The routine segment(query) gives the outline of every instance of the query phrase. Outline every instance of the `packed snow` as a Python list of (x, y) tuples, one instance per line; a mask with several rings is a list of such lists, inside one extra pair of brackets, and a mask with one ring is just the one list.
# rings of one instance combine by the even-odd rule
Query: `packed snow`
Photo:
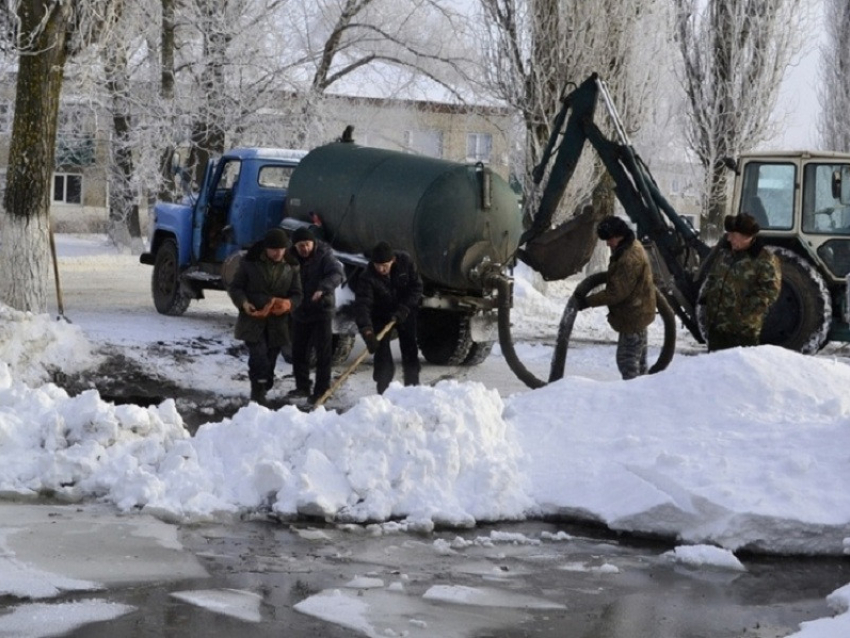
[[(167, 521), (203, 522), (255, 511), (270, 512), (283, 519), (308, 515), (346, 524), (376, 524), (378, 529), (429, 531), (438, 526), (469, 527), (485, 521), (509, 521), (554, 514), (604, 524), (615, 530), (666, 537), (697, 550), (677, 549), (670, 559), (736, 569), (736, 550), (838, 556), (850, 552), (850, 426), (850, 367), (837, 357), (801, 355), (770, 346), (675, 357), (667, 371), (631, 381), (588, 378), (575, 365), (567, 365), (570, 376), (542, 388), (503, 395), (477, 381), (442, 380), (431, 386), (405, 388), (395, 382), (383, 396), (366, 394), (343, 413), (321, 407), (308, 413), (289, 406), (274, 411), (251, 403), (227, 420), (205, 424), (191, 436), (171, 399), (150, 408), (104, 402), (94, 389), (72, 397), (46, 380), (54, 370), (77, 370), (98, 363), (90, 335), (109, 334), (108, 324), (86, 332), (77, 325), (0, 306), (0, 494), (17, 498), (52, 494), (64, 500), (108, 502), (120, 511), (149, 513)], [(564, 301), (534, 293), (526, 281), (519, 281), (515, 316), (526, 318), (528, 324), (558, 317)], [(847, 624), (847, 586), (831, 596), (837, 617), (806, 624), (797, 636), (820, 638)], [(576, 322), (578, 337), (604, 332), (604, 311), (596, 319)], [(434, 590), (434, 595), (474, 601), (488, 593)], [(342, 613), (341, 600), (356, 608), (357, 598), (336, 591), (326, 603)], [(519, 353), (552, 352), (546, 345), (526, 345)]]

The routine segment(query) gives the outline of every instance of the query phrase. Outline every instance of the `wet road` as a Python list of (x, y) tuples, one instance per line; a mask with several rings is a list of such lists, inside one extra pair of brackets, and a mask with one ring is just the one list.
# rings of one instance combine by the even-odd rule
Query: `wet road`
[[(424, 636), (486, 638), (552, 637), (565, 638), (778, 638), (794, 632), (802, 621), (831, 615), (824, 597), (850, 580), (850, 561), (843, 559), (742, 558), (746, 572), (683, 567), (662, 556), (671, 546), (618, 538), (596, 530), (551, 523), (524, 523), (420, 535), (370, 533), (360, 528), (292, 526), (269, 522), (245, 521), (234, 524), (182, 528), (177, 539), (195, 556), (210, 576), (109, 587), (107, 600), (132, 605), (137, 610), (112, 621), (87, 625), (67, 635), (82, 638), (170, 636), (193, 637), (282, 637)], [(246, 621), (173, 597), (172, 592), (234, 590), (246, 591), (260, 598), (258, 621)], [(329, 602), (325, 616), (337, 614), (336, 623), (296, 611), (295, 606), (309, 599)], [(356, 624), (351, 622), (351, 604), (368, 605)], [(458, 604), (459, 597), (478, 592), (468, 601), (481, 604)], [(433, 593), (449, 590), (447, 600)], [(360, 632), (343, 623), (358, 625)]]

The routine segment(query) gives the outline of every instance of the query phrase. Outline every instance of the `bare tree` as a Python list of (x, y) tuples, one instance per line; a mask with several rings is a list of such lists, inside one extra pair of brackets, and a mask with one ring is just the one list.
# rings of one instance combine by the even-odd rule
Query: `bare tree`
[(781, 82), (791, 59), (799, 51), (802, 22), (806, 18), (804, 0), (676, 0), (676, 31), (683, 62), (683, 82), (689, 105), (687, 132), (689, 146), (695, 153), (706, 174), (701, 228), (709, 236), (718, 233), (727, 207), (727, 190), (728, 172), (724, 165), (724, 160), (767, 140), (773, 133), (770, 116), (775, 107)]
[[(605, 79), (630, 133), (636, 132), (652, 107), (656, 74), (651, 63), (652, 53), (664, 35), (663, 4), (654, 0), (601, 0), (595, 3), (576, 0), (479, 0), (484, 13), (486, 53), (484, 88), (521, 113), (526, 142), (523, 179), (526, 193), (531, 192), (531, 171), (541, 160), (543, 150), (551, 134), (552, 122), (561, 105), (561, 98), (592, 72), (597, 72)], [(585, 210), (584, 202), (592, 201), (595, 216), (613, 214), (615, 201), (611, 181), (605, 178), (601, 166), (593, 155), (585, 155), (568, 187), (556, 220)], [(526, 222), (537, 208), (537, 197), (533, 194), (526, 199)], [(582, 241), (594, 241), (589, 235)]]
[(821, 47), (821, 79), (818, 96), (821, 109), (818, 130), (823, 147), (837, 151), (850, 152), (850, 129), (847, 125), (847, 115), (850, 110), (850, 49), (847, 44), (850, 40), (850, 4), (845, 0), (824, 0), (825, 9), (824, 13), (831, 18), (825, 21), (826, 40)]
[(18, 55), (18, 67), (15, 108), (4, 201), (5, 211), (0, 261), (5, 277), (4, 301), (15, 309), (42, 312), (46, 309), (49, 258), (48, 241), (51, 183), (55, 157), (55, 146), (60, 95), (66, 61), (92, 41), (113, 18), (110, 0), (80, 0), (73, 2), (58, 0), (7, 0), (7, 16), (14, 16), (15, 44)]

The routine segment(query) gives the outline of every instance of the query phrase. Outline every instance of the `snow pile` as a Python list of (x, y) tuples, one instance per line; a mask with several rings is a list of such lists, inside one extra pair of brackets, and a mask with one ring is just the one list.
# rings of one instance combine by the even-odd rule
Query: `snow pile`
[(698, 357), (679, 357), (668, 372), (631, 381), (603, 383), (572, 377), (507, 401), (505, 419), (515, 425), (523, 449), (532, 462), (528, 467), (534, 497), (543, 511), (595, 518), (612, 528), (673, 536), (692, 543), (711, 542), (731, 549), (746, 548), (780, 552), (842, 554), (844, 539), (850, 535), (850, 493), (846, 489), (850, 451), (850, 366), (767, 346), (753, 349), (736, 349)]
[(680, 546), (671, 551), (663, 554), (674, 561), (694, 568), (711, 567), (734, 571), (746, 571), (745, 567), (734, 555), (731, 551), (708, 545), (693, 545), (691, 546)]
[[(850, 493), (846, 489), (850, 456), (850, 366), (824, 357), (809, 357), (771, 346), (675, 358), (668, 371), (626, 382), (571, 376), (545, 387), (504, 398), (477, 382), (442, 381), (433, 387), (404, 388), (395, 383), (384, 396), (367, 395), (342, 415), (322, 408), (307, 414), (290, 407), (274, 412), (251, 403), (225, 422), (204, 424), (192, 438), (171, 400), (152, 408), (105, 403), (94, 390), (72, 398), (53, 384), (31, 387), (21, 380), (41, 378), (52, 364), (68, 369), (93, 364), (90, 345), (74, 325), (6, 310), (0, 378), (0, 491), (16, 495), (55, 494), (64, 499), (100, 498), (125, 511), (141, 509), (167, 520), (201, 520), (247, 512), (271, 512), (282, 518), (308, 516), (349, 523), (382, 522), (404, 529), (429, 530), (436, 525), (469, 526), (478, 523), (554, 514), (602, 523), (613, 529), (661, 535), (688, 543), (770, 552), (843, 555), (850, 544)], [(521, 284), (524, 317), (558, 305), (542, 296)], [(180, 372), (180, 361), (157, 363)], [(214, 369), (218, 359), (203, 364)]]
[(5, 362), (9, 369), (9, 373), (16, 379), (32, 385), (40, 385), (50, 380), (53, 373), (58, 370), (68, 373), (77, 372), (93, 365), (93, 353), (92, 348), (80, 327), (61, 320), (55, 320), (44, 314), (38, 315), (28, 312), (15, 311), (0, 302), (0, 362)]

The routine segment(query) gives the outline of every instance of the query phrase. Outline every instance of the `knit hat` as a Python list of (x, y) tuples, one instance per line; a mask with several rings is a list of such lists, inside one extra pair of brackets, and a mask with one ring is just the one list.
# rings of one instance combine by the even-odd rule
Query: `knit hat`
[(290, 241), (285, 231), (281, 228), (276, 227), (268, 230), (264, 238), (263, 243), (265, 248), (273, 249), (290, 248)]
[(616, 237), (627, 237), (631, 235), (632, 231), (623, 219), (615, 216), (608, 216), (601, 220), (597, 227), (597, 235), (602, 240), (607, 240)]
[(303, 241), (311, 241), (315, 242), (315, 236), (311, 230), (307, 227), (303, 226), (297, 228), (294, 232), (292, 236), (292, 242), (296, 244)]
[(372, 248), (370, 259), (372, 263), (387, 263), (393, 260), (394, 256), (393, 250), (389, 243), (381, 241)]
[(724, 218), (724, 229), (728, 232), (737, 232), (743, 235), (751, 237), (757, 234), (760, 230), (760, 226), (752, 215), (746, 213), (742, 213), (735, 216), (729, 215)]

